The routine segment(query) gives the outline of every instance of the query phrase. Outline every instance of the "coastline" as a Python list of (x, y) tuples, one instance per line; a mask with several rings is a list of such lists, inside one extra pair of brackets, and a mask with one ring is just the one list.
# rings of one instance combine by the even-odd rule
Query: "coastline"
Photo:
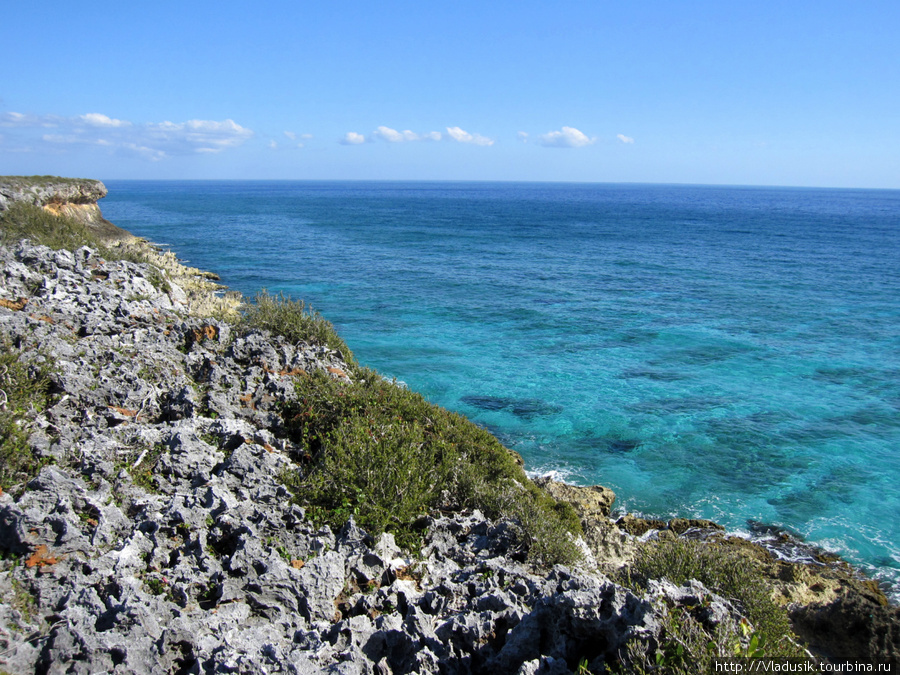
[[(368, 365), (495, 432), (538, 473), (557, 469), (561, 478), (583, 485), (606, 484), (619, 494), (618, 508), (657, 517), (711, 518), (733, 531), (746, 531), (748, 518), (789, 528), (847, 558), (878, 579), (898, 580), (898, 467), (892, 449), (900, 438), (892, 406), (897, 364), (889, 357), (896, 294), (890, 295), (891, 253), (900, 243), (889, 199), (835, 194), (793, 195), (755, 190), (594, 186), (546, 189), (523, 183), (504, 187), (392, 182), (366, 188), (355, 184), (158, 182), (114, 182), (103, 203), (106, 216), (152, 241), (163, 242), (194, 265), (221, 273), (231, 287), (252, 297), (260, 286), (307, 300), (337, 326)], [(760, 258), (769, 245), (783, 247), (784, 256)], [(844, 230), (857, 232), (855, 243), (841, 243)], [(830, 272), (822, 258), (847, 262)], [(550, 214), (560, 228), (539, 225)], [(855, 297), (866, 302), (847, 314)]]
[[(57, 284), (53, 293), (44, 280), (27, 299), (23, 293), (38, 281), (38, 277), (49, 280), (51, 271), (59, 280), (69, 273), (83, 272), (83, 285), (96, 284), (96, 292), (105, 294), (108, 301), (115, 301), (122, 310), (133, 313), (115, 317), (115, 326), (123, 325), (121, 321), (132, 322), (128, 331), (145, 331), (136, 333), (130, 332), (132, 343), (119, 341), (118, 348), (126, 351), (135, 349), (137, 337), (146, 337), (145, 333), (160, 329), (158, 346), (167, 356), (154, 362), (144, 360), (145, 355), (133, 354), (130, 358), (136, 361), (145, 361), (143, 365), (148, 367), (154, 363), (158, 366), (168, 359), (173, 363), (182, 362), (183, 366), (177, 367), (173, 382), (166, 382), (168, 394), (157, 403), (159, 410), (151, 415), (151, 403), (137, 407), (128, 399), (109, 404), (118, 395), (114, 388), (105, 387), (101, 377), (99, 391), (108, 398), (105, 406), (103, 430), (120, 430), (116, 434), (134, 428), (160, 439), (161, 435), (175, 429), (175, 434), (164, 443), (166, 450), (153, 461), (161, 462), (160, 468), (169, 470), (167, 481), (174, 490), (182, 483), (195, 490), (203, 485), (193, 486), (199, 479), (213, 481), (215, 468), (230, 461), (229, 470), (236, 469), (231, 475), (240, 482), (249, 475), (259, 476), (260, 472), (276, 473), (285, 467), (288, 457), (285, 441), (272, 434), (267, 425), (276, 424), (274, 402), (278, 396), (288, 396), (284, 377), (274, 377), (270, 372), (300, 367), (292, 364), (303, 362), (303, 369), (327, 370), (333, 368), (344, 372), (350, 369), (347, 363), (332, 351), (317, 350), (312, 346), (290, 350), (290, 346), (283, 342), (267, 342), (267, 338), (255, 337), (256, 343), (247, 347), (247, 353), (242, 367), (259, 370), (253, 376), (259, 378), (264, 391), (255, 390), (248, 401), (253, 407), (240, 405), (243, 400), (236, 391), (232, 396), (223, 385), (207, 384), (209, 388), (222, 396), (221, 400), (214, 401), (208, 390), (200, 399), (189, 382), (188, 373), (208, 370), (212, 373), (230, 358), (226, 348), (227, 335), (234, 332), (233, 325), (214, 315), (236, 311), (240, 299), (232, 295), (223, 298), (215, 293), (223, 289), (212, 283), (209, 273), (180, 267), (173, 253), (160, 254), (150, 243), (135, 238), (120, 246), (131, 246), (141, 250), (142, 255), (154, 256), (149, 264), (162, 271), (168, 283), (168, 289), (154, 288), (150, 281), (149, 267), (142, 268), (134, 263), (108, 263), (92, 253), (79, 251), (68, 255), (39, 250), (34, 247), (19, 247), (7, 261), (6, 273), (7, 283), (4, 297), (10, 304), (25, 298), (28, 302), (18, 310), (4, 305), (4, 329), (16, 324), (20, 342), (28, 334), (32, 344), (46, 344), (51, 337), (55, 340), (54, 349), (66, 356), (65, 340), (59, 340), (54, 327), (69, 321), (74, 326), (68, 330), (75, 335), (75, 344), (81, 344), (82, 339), (90, 342), (93, 335), (99, 340), (113, 339), (112, 324), (106, 329), (103, 322), (114, 321), (109, 315), (97, 314), (101, 309), (94, 304), (86, 305), (80, 316), (79, 323), (75, 322), (76, 313), (66, 305), (53, 305), (50, 301), (55, 292), (69, 303), (68, 295), (77, 291), (74, 280), (63, 286)], [(862, 603), (862, 612), (877, 611), (896, 617), (896, 611), (888, 606), (887, 600), (872, 581), (860, 581), (850, 567), (833, 560), (834, 567), (824, 574), (795, 563), (775, 560), (760, 548), (744, 541), (736, 542), (711, 521), (695, 521), (676, 519), (667, 522), (647, 520), (625, 515), (614, 523), (610, 521), (610, 511), (614, 497), (609, 490), (600, 487), (580, 488), (563, 484), (545, 483), (542, 487), (555, 498), (567, 502), (573, 506), (581, 519), (586, 545), (596, 567), (611, 574), (625, 564), (642, 536), (655, 530), (655, 539), (664, 540), (687, 536), (708, 539), (710, 546), (736, 551), (765, 569), (776, 594), (781, 594), (783, 601), (797, 604), (802, 608), (814, 607), (805, 613), (799, 609), (794, 620), (800, 625), (807, 624), (812, 632), (821, 631), (825, 614), (844, 611), (845, 607), (840, 601), (842, 597), (854, 596), (853, 603)], [(60, 487), (81, 479), (76, 476), (67, 478), (51, 466), (43, 469), (39, 477), (35, 479), (38, 495), (55, 491), (71, 495), (73, 522), (67, 527), (78, 528), (82, 536), (91, 539), (89, 546), (80, 540), (75, 548), (66, 548), (70, 541), (61, 546), (59, 536), (41, 543), (25, 529), (25, 522), (33, 522), (36, 516), (19, 507), (8, 493), (4, 493), (3, 506), (5, 536), (18, 541), (17, 550), (30, 561), (45, 547), (33, 566), (27, 567), (30, 581), (40, 587), (42, 576), (56, 574), (55, 568), (66, 560), (85, 555), (98, 542), (115, 547), (115, 538), (108, 532), (104, 535), (104, 529), (113, 528), (113, 520), (121, 526), (123, 518), (130, 508), (120, 508), (116, 515), (109, 504), (92, 504), (92, 498), (80, 487)], [(116, 471), (115, 463), (109, 470), (102, 466), (103, 459), (84, 459), (88, 453), (81, 438), (82, 475), (85, 461), (94, 463), (89, 476), (98, 480), (99, 490), (106, 494), (124, 489), (131, 500), (131, 509), (138, 505), (138, 510), (159, 508), (160, 499), (141, 489), (132, 476), (124, 481), (131, 484), (124, 487), (115, 483), (114, 478), (121, 477), (121, 470)], [(361, 542), (366, 540), (366, 534), (357, 532), (351, 522), (340, 532), (331, 534), (331, 539), (324, 538), (329, 542), (322, 551), (321, 557), (309, 558), (310, 550), (288, 551), (288, 556), (280, 555), (283, 564), (291, 566), (299, 572), (312, 568), (311, 560), (325, 560), (327, 553), (346, 549), (345, 554), (359, 549)], [(54, 413), (60, 416), (56, 421), (47, 420), (48, 426), (44, 427), (44, 440), (37, 441), (44, 452), (49, 453), (60, 466), (71, 460), (72, 447), (66, 447), (59, 441), (52, 441), (52, 427), (64, 419), (70, 422), (92, 409), (87, 408)], [(398, 570), (408, 568), (412, 561), (392, 546), (390, 540), (381, 539), (371, 549), (378, 552), (386, 581), (393, 575), (392, 586), (404, 580)], [(212, 541), (215, 549), (216, 529), (226, 529), (219, 520), (221, 514), (209, 516), (215, 521), (210, 525), (183, 518), (180, 523), (185, 523), (189, 532), (183, 532), (181, 548), (176, 549), (183, 558), (182, 548), (188, 548), (191, 541)], [(457, 516), (462, 518), (468, 528), (494, 528), (496, 541), (486, 543), (473, 541), (466, 543), (471, 548), (466, 555), (471, 555), (472, 551), (491, 551), (488, 559), (496, 561), (504, 557), (504, 551), (496, 548), (497, 541), (503, 541), (502, 530), (498, 524), (486, 525), (473, 514)], [(79, 382), (74, 374), (89, 362), (94, 363), (102, 351), (95, 350), (92, 357), (80, 367), (73, 366), (64, 379), (64, 390), (70, 401), (79, 397), (90, 399), (90, 382)], [(234, 453), (238, 448), (231, 448), (232, 455), (222, 460), (223, 449), (240, 438), (240, 449), (246, 444), (253, 458), (239, 457), (242, 462), (250, 462), (255, 468), (234, 465)], [(190, 434), (178, 425), (191, 427), (192, 434), (221, 435), (216, 442), (203, 448), (184, 439)], [(139, 382), (156, 382), (137, 375), (137, 369), (131, 369), (134, 376), (129, 385), (143, 390), (134, 400), (147, 394), (149, 390)], [(130, 546), (141, 549), (142, 544), (136, 543), (147, 536), (145, 530), (137, 529), (142, 537), (135, 537), (112, 557), (122, 561), (123, 552)], [(445, 523), (440, 517), (430, 519), (435, 533), (453, 530), (452, 517)], [(283, 487), (279, 488), (276, 481), (268, 482), (269, 498), (284, 501), (286, 494)], [(226, 601), (224, 594), (216, 599), (216, 605), (234, 602), (253, 605), (247, 598), (247, 589), (241, 589), (241, 600)], [(632, 625), (633, 631), (651, 636), (652, 628), (642, 620)], [(236, 484), (230, 488), (234, 495), (220, 498), (230, 509), (235, 509), (234, 496), (241, 493)], [(187, 594), (186, 608), (189, 604), (192, 592), (199, 611), (208, 600), (201, 600), (197, 590), (187, 591), (181, 590)], [(326, 621), (330, 618), (325, 609), (307, 610), (306, 622), (312, 621), (316, 612), (320, 612), (319, 620)], [(146, 457), (137, 452), (134, 457), (127, 457), (133, 468), (145, 466)], [(338, 594), (328, 597), (333, 589), (327, 589), (321, 601), (323, 609), (331, 602), (340, 605), (337, 601)], [(110, 451), (101, 444), (92, 450), (100, 458), (109, 455)], [(315, 585), (323, 580), (321, 576), (312, 575), (299, 581)], [(178, 465), (184, 462), (198, 464), (183, 475)], [(517, 568), (514, 573), (522, 579), (531, 578), (532, 572)], [(145, 417), (156, 420), (154, 428), (144, 428), (140, 423)], [(162, 565), (162, 557), (150, 548), (150, 561)], [(228, 428), (227, 420), (237, 420), (250, 426)], [(167, 526), (173, 534), (169, 537), (180, 536), (179, 523)], [(583, 584), (597, 584), (589, 573), (584, 573)], [(339, 607), (340, 621), (352, 621), (349, 610), (346, 617)], [(405, 602), (415, 605), (421, 598), (408, 599), (415, 595), (409, 590), (409, 597)], [(164, 337), (176, 334), (178, 338), (166, 342), (163, 338), (164, 331), (170, 331)], [(228, 377), (222, 376), (221, 383), (233, 378), (239, 372), (235, 370)], [(150, 579), (159, 579), (160, 571), (153, 572), (150, 566)], [(39, 530), (46, 527), (48, 515), (44, 513)], [(445, 550), (442, 554), (451, 558), (466, 552), (451, 553)], [(312, 541), (319, 535), (314, 531), (304, 534)], [(180, 356), (171, 351), (177, 345), (184, 349)], [(113, 379), (113, 374), (101, 368), (100, 374)], [(271, 558), (261, 551), (254, 553), (263, 560)], [(502, 588), (488, 588), (500, 598)], [(139, 581), (133, 590), (145, 587), (147, 581)], [(229, 527), (238, 527), (239, 523), (232, 516)], [(155, 377), (164, 379), (173, 377), (160, 372)], [(294, 512), (295, 521), (302, 522), (302, 516)], [(58, 401), (50, 410), (56, 410), (64, 401)], [(154, 522), (156, 517), (146, 517), (144, 523)], [(89, 584), (82, 578), (73, 584)], [(888, 631), (887, 636), (896, 635), (896, 624), (892, 632)], [(537, 661), (551, 657), (539, 654)], [(294, 560), (304, 564), (299, 567), (293, 566)], [(29, 500), (27, 492), (18, 499)], [(496, 653), (497, 658), (503, 650), (502, 644)], [(269, 362), (259, 361), (261, 353)], [(195, 579), (186, 586), (200, 583)], [(357, 595), (352, 592), (345, 602)], [(48, 313), (32, 312), (37, 308)], [(837, 602), (838, 608), (827, 609)], [(413, 585), (422, 585), (421, 578)], [(17, 291), (6, 297), (13, 288)], [(82, 519), (79, 513), (89, 514)], [(9, 579), (10, 569), (4, 572)], [(192, 445), (188, 451), (183, 449), (188, 445)], [(73, 352), (70, 344), (68, 356)], [(840, 630), (840, 626), (834, 626), (833, 630)], [(91, 527), (95, 528), (93, 532), (87, 532)], [(98, 521), (91, 526), (90, 520)], [(233, 558), (236, 552), (232, 552), (229, 557)], [(275, 614), (282, 616), (281, 609)], [(67, 319), (65, 312), (72, 314)], [(268, 395), (272, 400), (263, 400)], [(895, 649), (888, 644), (886, 649)], [(31, 507), (37, 508), (32, 500)], [(371, 578), (367, 570), (366, 578)], [(169, 582), (159, 582), (164, 586)], [(507, 560), (504, 565), (512, 564)], [(136, 592), (135, 599), (141, 594)], [(325, 654), (324, 646), (320, 651)], [(299, 557), (291, 558), (295, 553)], [(284, 598), (279, 598), (284, 605)], [(245, 374), (237, 376), (246, 378)], [(379, 610), (382, 615), (388, 614)]]

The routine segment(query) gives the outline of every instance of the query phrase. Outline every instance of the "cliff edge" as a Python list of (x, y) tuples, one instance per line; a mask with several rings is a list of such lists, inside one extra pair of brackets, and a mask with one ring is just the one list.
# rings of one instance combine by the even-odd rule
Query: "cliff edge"
[(0, 214), (15, 203), (25, 203), (41, 208), (55, 215), (70, 218), (89, 228), (99, 236), (107, 240), (126, 239), (131, 237), (130, 233), (116, 226), (103, 218), (97, 202), (108, 194), (107, 188), (101, 181), (89, 179), (73, 179), (48, 176), (0, 176)]
[(236, 319), (242, 300), (239, 293), (226, 291), (225, 287), (215, 283), (220, 278), (213, 273), (182, 265), (172, 251), (164, 251), (153, 244), (115, 225), (104, 218), (97, 202), (108, 194), (104, 183), (96, 180), (63, 178), (48, 176), (23, 177), (19, 176), (0, 176), (0, 218), (4, 220), (3, 239), (8, 243), (23, 237), (56, 248), (64, 247), (74, 250), (83, 245), (92, 245), (107, 259), (120, 259), (149, 264), (156, 269), (161, 283), (173, 283), (189, 314), (200, 316), (214, 315)]

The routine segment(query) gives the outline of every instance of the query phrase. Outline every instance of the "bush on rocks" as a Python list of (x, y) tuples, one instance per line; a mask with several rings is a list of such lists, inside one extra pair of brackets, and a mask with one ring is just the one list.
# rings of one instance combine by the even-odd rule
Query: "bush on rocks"
[(325, 319), (302, 300), (292, 300), (282, 293), (275, 297), (264, 290), (256, 295), (253, 303), (245, 306), (238, 328), (247, 331), (254, 329), (262, 329), (283, 337), (292, 343), (304, 342), (328, 347), (339, 353), (341, 358), (349, 364), (355, 363), (353, 355), (342, 338), (338, 335), (332, 323)]
[(439, 506), (481, 509), (489, 517), (511, 517), (519, 523), (522, 543), (533, 560), (546, 563), (573, 562), (579, 555), (570, 533), (580, 534), (580, 524), (571, 507), (555, 501), (528, 481), (515, 455), (501, 445), (493, 435), (462, 417), (426, 401), (422, 396), (386, 380), (370, 369), (360, 368), (350, 384), (321, 371), (296, 380), (297, 402), (288, 406), (284, 414), (287, 430), (305, 453), (300, 471), (285, 477), (300, 501), (310, 504), (322, 520), (338, 527), (352, 514), (362, 526), (374, 532), (392, 531), (402, 545), (413, 545), (417, 537), (414, 526), (417, 517)]
[(96, 249), (101, 257), (110, 260), (125, 260), (138, 263), (150, 262), (137, 248), (117, 246), (109, 246), (103, 238), (78, 221), (68, 217), (54, 214), (38, 206), (23, 202), (14, 202), (0, 214), (0, 244), (9, 245), (22, 239), (27, 239), (35, 244), (47, 246), (54, 250), (65, 250), (74, 251), (84, 246)]
[[(741, 615), (750, 621), (742, 623), (743, 635), (738, 635), (705, 626), (687, 611), (671, 612), (667, 617), (665, 628), (668, 638), (661, 646), (663, 672), (701, 672), (711, 658), (717, 656), (758, 656), (801, 657), (807, 655), (797, 644), (785, 609), (775, 603), (771, 596), (771, 588), (762, 575), (748, 560), (735, 553), (694, 540), (674, 539), (646, 543), (640, 547), (629, 571), (631, 585), (644, 590), (655, 579), (666, 579), (679, 586), (695, 580), (734, 604)], [(684, 671), (679, 666), (689, 664), (691, 669)]]
[(65, 249), (74, 251), (84, 245), (95, 245), (85, 226), (71, 219), (57, 216), (37, 206), (23, 202), (15, 202), (0, 216), (0, 240), (5, 246), (21, 239), (28, 239), (37, 244), (45, 245), (55, 250)]
[(0, 344), (0, 488), (9, 490), (11, 486), (24, 483), (37, 474), (43, 463), (34, 453), (28, 443), (30, 419), (47, 407), (51, 399), (52, 384), (51, 379), (52, 366), (43, 358), (29, 358), (21, 351), (13, 347), (9, 341), (3, 340)]

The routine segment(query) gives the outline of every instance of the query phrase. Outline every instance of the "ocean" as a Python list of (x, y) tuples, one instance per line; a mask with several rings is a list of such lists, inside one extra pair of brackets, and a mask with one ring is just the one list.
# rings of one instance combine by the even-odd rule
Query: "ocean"
[(485, 426), (525, 459), (527, 470), (577, 483), (607, 485), (617, 493), (616, 507), (649, 516), (712, 518), (734, 531), (749, 532), (754, 521), (782, 527), (843, 556), (889, 584), (896, 598), (900, 573), (900, 191), (619, 184), (284, 181), (110, 181), (101, 208), (109, 221), (171, 249), (192, 265), (220, 273), (223, 283), (251, 297), (262, 288), (304, 299), (334, 323), (361, 362)]

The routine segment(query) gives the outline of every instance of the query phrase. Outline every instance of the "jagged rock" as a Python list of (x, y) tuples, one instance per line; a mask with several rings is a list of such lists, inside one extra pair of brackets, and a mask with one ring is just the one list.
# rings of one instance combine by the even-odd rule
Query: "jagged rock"
[(871, 660), (900, 665), (900, 608), (884, 606), (873, 600), (855, 594), (837, 598), (829, 603), (813, 604), (795, 607), (791, 614), (796, 631), (812, 647), (825, 656), (836, 660), (867, 661)]
[(691, 580), (681, 586), (677, 586), (667, 580), (649, 580), (649, 597), (655, 599), (662, 599), (670, 606), (686, 608), (698, 620), (708, 628), (714, 628), (720, 625), (736, 625), (741, 620), (741, 614), (732, 603), (710, 591), (699, 581)]
[(617, 519), (615, 523), (621, 530), (635, 536), (641, 536), (652, 530), (664, 530), (667, 526), (667, 522), (656, 519), (646, 519), (635, 516), (631, 514), (624, 514)]
[(724, 527), (713, 521), (706, 519), (695, 519), (673, 518), (667, 524), (668, 529), (679, 535), (683, 535), (690, 530), (713, 530), (721, 532), (725, 531)]
[(108, 191), (101, 181), (88, 179), (55, 179), (37, 180), (26, 177), (3, 177), (0, 181), (0, 211), (5, 210), (11, 202), (20, 201), (40, 206), (56, 203), (87, 204), (96, 204), (98, 200), (106, 196)]
[(572, 485), (553, 480), (549, 477), (534, 478), (535, 483), (556, 499), (571, 503), (582, 519), (591, 518), (609, 518), (612, 505), (615, 500), (615, 493), (610, 489), (599, 485), (585, 487)]

